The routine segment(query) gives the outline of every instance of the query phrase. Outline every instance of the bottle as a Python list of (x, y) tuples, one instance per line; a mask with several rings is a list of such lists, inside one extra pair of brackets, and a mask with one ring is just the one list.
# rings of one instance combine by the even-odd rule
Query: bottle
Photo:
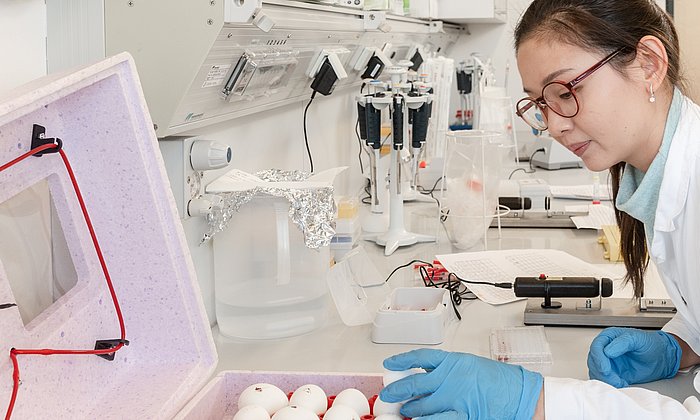
[(459, 108), (456, 112), (456, 116), (451, 125), (454, 126), (460, 126), (464, 124), (463, 117), (463, 111), (460, 109)]

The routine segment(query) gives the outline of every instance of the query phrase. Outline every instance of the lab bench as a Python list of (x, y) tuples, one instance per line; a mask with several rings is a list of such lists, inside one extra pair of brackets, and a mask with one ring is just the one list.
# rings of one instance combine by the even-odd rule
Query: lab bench
[[(216, 373), (227, 370), (297, 371), (318, 372), (382, 373), (382, 362), (386, 357), (422, 346), (398, 344), (376, 344), (370, 340), (372, 324), (352, 327), (345, 326), (330, 301), (329, 318), (323, 327), (301, 336), (271, 340), (236, 340), (221, 336), (214, 326), (213, 332), (219, 357)], [(445, 342), (432, 347), (451, 351), (468, 352), (489, 358), (489, 336), (493, 328), (522, 326), (526, 301), (493, 306), (478, 300), (465, 300), (457, 307), (462, 317), (461, 321), (455, 321), (447, 328)], [(559, 229), (502, 229), (499, 235), (498, 229), (490, 228), (486, 242), (489, 250), (526, 249), (559, 249), (591, 264), (611, 264), (603, 258), (603, 249), (597, 242), (598, 232), (593, 230)], [(549, 376), (588, 379), (586, 360), (590, 343), (602, 329), (578, 327), (546, 327), (545, 331), (551, 350), (554, 362), (547, 372)], [(362, 244), (382, 276), (387, 277), (393, 269), (414, 259), (432, 261), (436, 254), (463, 252), (450, 245), (443, 229), (437, 243), (418, 244), (400, 248), (390, 256), (384, 256), (384, 248), (365, 240)], [(692, 383), (694, 374), (681, 372), (676, 378), (644, 385), (649, 388), (683, 401), (686, 397), (695, 393)], [(412, 285), (411, 268), (405, 268), (394, 274), (388, 283), (393, 287)], [(406, 203), (407, 222), (417, 214), (430, 214), (432, 203)], [(581, 170), (557, 174), (558, 180), (581, 179)], [(553, 176), (542, 171), (536, 175)]]

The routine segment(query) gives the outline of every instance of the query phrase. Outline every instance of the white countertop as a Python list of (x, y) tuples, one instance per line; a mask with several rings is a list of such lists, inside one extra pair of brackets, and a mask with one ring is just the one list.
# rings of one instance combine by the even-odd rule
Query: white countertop
[[(418, 347), (413, 345), (377, 344), (370, 341), (371, 325), (348, 327), (343, 325), (331, 301), (328, 322), (321, 328), (305, 335), (283, 339), (250, 341), (229, 339), (221, 336), (215, 326), (213, 330), (219, 356), (216, 372), (231, 370), (297, 371), (322, 372), (382, 373), (382, 360), (391, 355)], [(458, 308), (463, 318), (450, 325), (444, 343), (433, 347), (454, 351), (468, 352), (489, 357), (489, 335), (492, 328), (523, 325), (525, 300), (495, 307), (480, 301), (464, 301)], [(598, 232), (591, 230), (557, 229), (502, 229), (501, 238), (495, 228), (488, 231), (488, 250), (509, 249), (548, 248), (562, 250), (592, 264), (610, 264), (604, 260), (602, 247), (597, 242)], [(602, 329), (596, 328), (545, 327), (554, 362), (548, 375), (584, 379), (588, 378), (586, 360), (590, 342)], [(438, 243), (419, 244), (400, 248), (390, 256), (383, 256), (383, 248), (366, 241), (362, 243), (381, 274), (385, 277), (396, 267), (407, 263), (413, 259), (432, 261), (436, 254), (459, 252), (445, 239), (444, 230)], [(674, 379), (652, 383), (648, 387), (682, 400), (693, 392), (691, 374), (681, 374)], [(436, 214), (435, 205), (427, 203), (406, 203), (407, 228), (424, 229), (429, 218), (419, 216)], [(558, 183), (589, 183), (591, 173), (584, 170), (565, 170), (556, 172), (538, 171), (535, 175), (542, 178), (556, 176)], [(409, 268), (396, 272), (389, 283), (394, 287), (408, 285), (412, 280)]]

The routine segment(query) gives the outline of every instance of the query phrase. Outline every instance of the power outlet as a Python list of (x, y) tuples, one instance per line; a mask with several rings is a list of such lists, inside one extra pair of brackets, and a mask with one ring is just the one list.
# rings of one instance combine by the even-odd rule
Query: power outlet
[(199, 196), (204, 192), (202, 182), (203, 173), (193, 170), (190, 161), (190, 153), (193, 142), (197, 140), (195, 137), (176, 136), (159, 139), (159, 146), (164, 160), (165, 166), (174, 196), (180, 218), (184, 220), (189, 218), (187, 207), (189, 201)]

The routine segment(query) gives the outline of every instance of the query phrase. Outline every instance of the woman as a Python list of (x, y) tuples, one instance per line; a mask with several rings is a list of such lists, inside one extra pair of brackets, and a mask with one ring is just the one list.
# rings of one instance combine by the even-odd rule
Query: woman
[(611, 170), (617, 219), (621, 232), (623, 258), (637, 298), (643, 293), (643, 275), (651, 256), (679, 313), (659, 332), (613, 327), (602, 331), (592, 343), (587, 360), (591, 381), (543, 377), (536, 373), (471, 355), (423, 349), (386, 359), (385, 366), (393, 371), (423, 366), (429, 373), (409, 376), (386, 387), (380, 397), (390, 402), (414, 399), (403, 406), (403, 415), (429, 419), (528, 418), (611, 418), (700, 418), (700, 403), (694, 398), (684, 404), (651, 391), (626, 386), (675, 376), (679, 369), (700, 363), (700, 269), (697, 240), (700, 229), (700, 108), (681, 93), (679, 46), (672, 20), (651, 0), (534, 0), (519, 22), (514, 35), (518, 64), (527, 98), (517, 102), (517, 114), (535, 129), (548, 130), (551, 136), (581, 158), (591, 171)]

